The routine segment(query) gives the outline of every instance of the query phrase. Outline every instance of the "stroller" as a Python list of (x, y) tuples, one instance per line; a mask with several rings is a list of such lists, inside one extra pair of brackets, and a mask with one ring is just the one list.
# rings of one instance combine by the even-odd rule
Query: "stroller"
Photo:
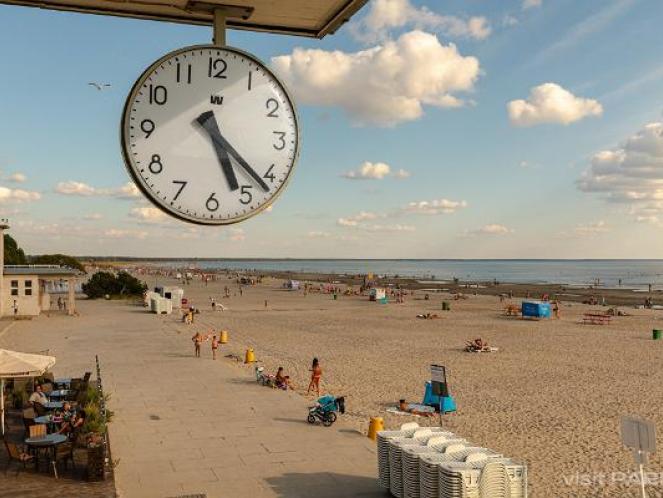
[(345, 413), (345, 401), (344, 397), (335, 397), (331, 395), (326, 395), (319, 398), (315, 406), (310, 407), (307, 419), (308, 423), (313, 424), (318, 420), (322, 421), (323, 425), (328, 428), (330, 426), (336, 421), (337, 417), (336, 412)]

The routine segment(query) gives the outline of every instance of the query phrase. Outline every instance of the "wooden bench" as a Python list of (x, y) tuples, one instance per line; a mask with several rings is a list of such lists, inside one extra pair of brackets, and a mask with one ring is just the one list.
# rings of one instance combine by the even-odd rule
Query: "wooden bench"
[(601, 325), (605, 325), (610, 324), (613, 317), (610, 315), (595, 313), (586, 313), (583, 315), (582, 324)]

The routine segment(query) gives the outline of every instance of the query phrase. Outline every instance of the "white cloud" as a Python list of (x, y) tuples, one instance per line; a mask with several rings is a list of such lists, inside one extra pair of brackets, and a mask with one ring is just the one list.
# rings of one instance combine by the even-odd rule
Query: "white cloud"
[(471, 91), (480, 73), (479, 61), (474, 57), (461, 55), (454, 44), (442, 45), (435, 35), (418, 31), (413, 31), (404, 34), (397, 39), (369, 49), (352, 53), (314, 49), (295, 48), (292, 54), (272, 58), (273, 67), (288, 83), (299, 100), (305, 104), (341, 107), (355, 123), (390, 126), (420, 118), (424, 112), (424, 106), (443, 108), (463, 106), (464, 101), (453, 94)]
[(474, 230), (470, 230), (465, 233), (468, 235), (505, 235), (510, 234), (514, 232), (514, 230), (500, 224), (488, 224)]
[(525, 10), (532, 8), (539, 7), (543, 6), (542, 5), (542, 0), (523, 0), (522, 4), (522, 8)]
[(375, 179), (380, 180), (389, 175), (392, 170), (388, 164), (380, 162), (374, 163), (366, 161), (355, 171), (350, 171), (343, 174), (342, 177), (349, 179)]
[(137, 239), (141, 240), (146, 238), (149, 234), (145, 231), (140, 230), (120, 229), (112, 228), (104, 231), (102, 235), (107, 238), (120, 239)]
[(410, 178), (411, 174), (410, 172), (403, 169), (400, 169), (393, 173), (393, 177), (397, 179), (405, 179)]
[(585, 192), (600, 194), (607, 201), (628, 206), (630, 214), (640, 217), (641, 221), (651, 220), (663, 212), (663, 120), (647, 124), (618, 147), (598, 152), (592, 157), (590, 166), (581, 176), (577, 183), (579, 189)]
[(360, 223), (371, 220), (374, 220), (382, 216), (372, 212), (368, 212), (362, 211), (356, 215), (348, 217), (342, 217), (337, 220), (337, 224), (341, 226), (355, 227), (359, 225)]
[(135, 207), (130, 210), (130, 216), (139, 220), (146, 222), (160, 222), (169, 218), (167, 216), (163, 211), (155, 207), (147, 206), (145, 207)]
[(133, 182), (128, 182), (122, 186), (117, 188), (97, 188), (83, 182), (74, 181), (58, 182), (55, 188), (55, 192), (63, 195), (88, 197), (95, 196), (100, 196), (113, 197), (121, 199), (135, 199), (141, 197), (140, 191)]
[(103, 218), (103, 215), (99, 213), (91, 213), (86, 215), (85, 216), (84, 214), (83, 219), (91, 221), (94, 221), (99, 220)]
[(583, 237), (592, 236), (610, 231), (608, 225), (603, 221), (599, 221), (594, 223), (584, 224), (578, 224), (574, 229), (574, 234)]
[(517, 18), (513, 16), (507, 14), (506, 16), (505, 14), (502, 20), (502, 25), (505, 27), (511, 27), (519, 24), (519, 22)]
[(13, 183), (23, 183), (27, 181), (27, 178), (25, 174), (18, 172), (14, 172), (7, 177), (6, 180)]
[(246, 237), (244, 229), (240, 228), (232, 227), (228, 229), (227, 236), (231, 241), (235, 242), (239, 242), (243, 241), (247, 238)]
[(511, 122), (519, 126), (530, 126), (545, 123), (556, 123), (566, 125), (590, 116), (600, 116), (603, 110), (601, 104), (596, 100), (577, 97), (556, 83), (545, 83), (531, 89), (530, 94), (527, 100), (513, 100), (507, 104), (508, 112)]
[(385, 39), (391, 30), (412, 27), (434, 31), (448, 37), (470, 38), (482, 40), (490, 35), (491, 29), (486, 18), (478, 16), (465, 18), (449, 15), (442, 15), (432, 11), (424, 6), (418, 8), (412, 5), (409, 0), (373, 0), (367, 15), (360, 21), (352, 25), (351, 31), (354, 37), (365, 42), (372, 42)]
[(0, 186), (0, 204), (12, 203), (16, 203), (36, 201), (41, 199), (41, 194), (38, 192), (19, 189), (11, 189), (6, 187)]
[(359, 227), (369, 232), (413, 232), (417, 229), (415, 227), (410, 225), (396, 224), (389, 225), (373, 224), (366, 224)]
[(468, 205), (466, 201), (456, 201), (445, 199), (437, 199), (439, 200), (410, 202), (402, 210), (407, 213), (432, 215), (443, 214), (452, 214)]
[(309, 238), (329, 238), (332, 236), (329, 232), (319, 231), (309, 231), (308, 234), (307, 234)]

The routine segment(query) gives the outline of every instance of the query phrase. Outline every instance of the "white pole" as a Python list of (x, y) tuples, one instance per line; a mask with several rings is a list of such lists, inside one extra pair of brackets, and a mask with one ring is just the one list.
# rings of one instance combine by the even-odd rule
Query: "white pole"
[(0, 378), (0, 413), (2, 432), (3, 437), (5, 433), (5, 421), (4, 398), (4, 378)]
[(644, 472), (643, 465), (641, 462), (639, 466), (640, 474), (640, 480), (641, 486), (642, 498), (647, 498), (647, 496), (645, 491)]

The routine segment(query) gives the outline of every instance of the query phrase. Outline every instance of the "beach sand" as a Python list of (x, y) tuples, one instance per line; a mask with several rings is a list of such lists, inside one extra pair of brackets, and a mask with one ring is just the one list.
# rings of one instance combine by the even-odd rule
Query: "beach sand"
[[(413, 402), (421, 401), (431, 362), (446, 365), (449, 385), (459, 412), (443, 416), (443, 425), (471, 441), (527, 463), (531, 497), (638, 496), (638, 485), (621, 482), (623, 473), (635, 472), (632, 455), (620, 443), (620, 415), (636, 414), (663, 426), (663, 373), (663, 341), (653, 342), (651, 328), (663, 328), (663, 312), (625, 308), (632, 316), (616, 317), (610, 326), (580, 325), (582, 313), (601, 308), (563, 302), (560, 320), (531, 321), (502, 316), (503, 304), (495, 296), (472, 296), (466, 301), (453, 301), (446, 294), (435, 294), (426, 302), (422, 292), (407, 297), (405, 304), (376, 305), (363, 296), (341, 296), (335, 301), (330, 294), (307, 294), (283, 290), (281, 280), (268, 278), (260, 285), (244, 286), (241, 298), (234, 281), (222, 277), (206, 286), (198, 280), (184, 287), (186, 297), (202, 310), (191, 330), (224, 329), (230, 331), (230, 343), (222, 348), (222, 356), (231, 353), (243, 358), (245, 349), (251, 346), (269, 373), (282, 365), (300, 393), (306, 396), (311, 358), (319, 357), (323, 371), (323, 392), (347, 396), (347, 419), (360, 431), (366, 431), (370, 416), (383, 416), (388, 429), (412, 420), (424, 425), (437, 425), (438, 419), (388, 414), (385, 408), (396, 405), (401, 397)], [(493, 354), (464, 353), (465, 341), (480, 336), (501, 350)], [(210, 295), (229, 308), (226, 312), (211, 312)], [(416, 313), (439, 313), (439, 320), (416, 320)], [(647, 469), (659, 472), (662, 458), (654, 455)], [(649, 496), (663, 496), (660, 481), (649, 489)], [(450, 300), (452, 311), (441, 312), (441, 299)], [(226, 284), (233, 290), (229, 299), (221, 299)], [(159, 278), (158, 284), (177, 285), (174, 279)]]

